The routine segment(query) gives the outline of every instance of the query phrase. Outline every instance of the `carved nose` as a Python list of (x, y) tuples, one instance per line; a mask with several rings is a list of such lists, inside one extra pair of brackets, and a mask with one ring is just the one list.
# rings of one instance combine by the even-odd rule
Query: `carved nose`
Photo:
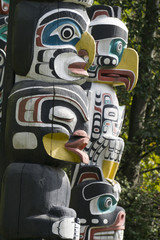
[(125, 215), (126, 215), (124, 211), (122, 209), (118, 214), (118, 215), (116, 219), (116, 220), (112, 226), (113, 228), (118, 230), (123, 229), (125, 229)]

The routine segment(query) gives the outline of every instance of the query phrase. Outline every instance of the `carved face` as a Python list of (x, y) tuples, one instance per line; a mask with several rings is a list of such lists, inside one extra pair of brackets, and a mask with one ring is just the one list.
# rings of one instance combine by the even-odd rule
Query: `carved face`
[(105, 239), (118, 240), (123, 240), (123, 234), (125, 219), (125, 214), (124, 209), (116, 205), (119, 199), (119, 185), (117, 182), (111, 183), (105, 180), (101, 176), (100, 170), (96, 167), (91, 166), (89, 167), (82, 167), (79, 172), (77, 177), (76, 182), (72, 190), (71, 201), (71, 207), (76, 210), (77, 214), (80, 219), (81, 225), (81, 232), (80, 239), (85, 240)]
[(85, 92), (79, 85), (84, 81), (84, 76), (88, 75), (86, 70), (91, 63), (94, 56), (94, 41), (90, 34), (86, 32), (88, 27), (89, 19), (84, 7), (80, 5), (66, 2), (55, 2), (51, 3), (45, 2), (20, 1), (16, 7), (13, 23), (13, 52), (12, 65), (16, 75), (15, 84), (9, 97), (6, 138), (12, 150), (9, 158), (12, 161), (29, 161), (33, 163), (47, 163), (56, 165), (59, 160), (73, 162), (88, 162), (88, 156), (82, 151), (88, 142), (88, 100)]
[(48, 84), (37, 81), (28, 81), (17, 83), (13, 89), (9, 97), (8, 109), (9, 109), (7, 117), (7, 124), (6, 137), (7, 145), (10, 149), (9, 158), (12, 161), (27, 161), (35, 163), (49, 163), (55, 166), (59, 160), (71, 162), (84, 162), (88, 160), (88, 156), (82, 151), (88, 142), (89, 139), (88, 134), (88, 121), (87, 102), (87, 98), (82, 88), (77, 85), (64, 85), (66, 86), (59, 85), (53, 86), (49, 82)]
[(138, 69), (138, 57), (136, 52), (132, 49), (127, 49), (128, 34), (128, 30), (124, 23), (118, 18), (114, 16), (114, 10), (110, 6), (111, 14), (108, 11), (109, 6), (93, 6), (93, 11), (91, 7), (92, 14), (90, 15), (91, 19), (89, 30), (96, 42), (96, 56), (93, 64), (88, 71), (91, 81), (97, 81), (100, 83), (105, 83), (113, 86), (124, 85), (127, 90), (132, 90), (135, 86), (137, 81)]
[[(13, 50), (15, 54), (13, 64), (16, 73), (27, 77), (27, 79), (33, 79), (47, 82), (58, 83), (71, 83), (75, 82), (81, 84), (85, 81), (84, 77), (88, 76), (87, 69), (93, 61), (94, 57), (95, 44), (93, 39), (87, 31), (89, 20), (85, 8), (82, 6), (77, 4), (60, 2), (46, 3), (38, 3), (34, 4), (29, 2), (19, 3), (18, 12), (14, 18), (15, 24), (15, 35), (13, 35), (14, 43)], [(24, 61), (24, 66), (18, 62), (18, 57)], [(27, 40), (21, 34), (28, 35)], [(21, 36), (20, 39), (16, 36), (18, 32)], [(39, 8), (43, 11), (38, 11), (38, 4), (40, 4)], [(27, 48), (25, 49), (22, 48), (27, 43)], [(23, 30), (26, 26), (28, 33)], [(23, 12), (27, 15), (24, 19)], [(23, 22), (19, 22), (21, 17)], [(31, 51), (26, 53), (27, 49)], [(29, 10), (29, 14), (25, 13)], [(32, 10), (34, 15), (32, 17)]]
[(118, 65), (122, 57), (122, 56), (124, 49), (127, 45), (128, 32), (127, 29), (123, 23), (117, 18), (116, 18), (105, 16), (100, 15), (100, 16), (93, 20), (92, 21), (90, 25), (90, 31), (96, 42), (96, 56), (94, 61), (94, 65), (103, 66), (114, 67)]

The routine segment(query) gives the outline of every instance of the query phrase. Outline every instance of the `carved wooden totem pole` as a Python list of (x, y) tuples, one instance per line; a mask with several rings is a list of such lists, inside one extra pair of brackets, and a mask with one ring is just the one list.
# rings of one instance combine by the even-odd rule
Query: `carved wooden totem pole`
[(89, 30), (91, 34), (94, 38), (96, 43), (96, 54), (94, 62), (88, 71), (89, 75), (88, 84), (83, 87), (90, 92), (90, 110), (91, 132), (90, 140), (85, 150), (89, 157), (90, 161), (89, 166), (83, 166), (75, 169), (72, 182), (72, 193), (70, 206), (75, 209), (80, 220), (81, 224), (81, 230), (80, 239), (90, 240), (99, 239), (122, 240), (125, 227), (125, 210), (117, 205), (119, 200), (121, 188), (118, 182), (114, 180), (122, 156), (124, 145), (123, 139), (119, 137), (120, 132), (123, 121), (124, 111), (124, 106), (119, 106), (118, 100), (113, 86), (124, 85), (129, 92), (135, 87), (137, 82), (138, 70), (138, 56), (135, 50), (127, 48), (128, 34), (128, 30), (124, 23), (120, 20), (121, 14), (121, 8), (96, 5), (88, 9), (88, 14), (91, 20)]
[[(125, 226), (125, 210), (118, 206), (121, 188), (119, 183), (114, 179), (122, 156), (124, 145), (123, 139), (119, 137), (123, 121), (125, 107), (119, 105), (114, 86), (124, 85), (129, 92), (136, 86), (138, 74), (138, 57), (136, 51), (127, 48), (128, 30), (121, 20), (121, 8), (97, 5), (91, 7), (93, 0), (65, 0), (61, 1), (45, 0), (12, 0), (10, 4), (7, 55), (3, 85), (0, 90), (4, 89), (2, 111), (2, 128), (1, 139), (5, 140), (1, 145), (1, 161), (5, 162), (5, 168), (2, 184), (0, 212), (0, 235), (5, 239), (73, 239), (90, 240), (99, 239), (122, 240)], [(67, 175), (61, 168), (67, 164), (72, 164), (74, 168), (72, 179), (72, 193)]]
[(88, 76), (87, 69), (94, 60), (95, 41), (87, 31), (89, 22), (86, 7), (92, 6), (90, 1), (36, 1), (12, 0), (10, 6), (7, 54), (6, 73), (4, 79), (5, 83), (4, 102), (2, 126), (4, 130), (5, 150), (2, 157), (8, 164), (3, 177), (0, 212), (0, 235), (6, 239), (57, 239), (61, 238), (68, 239), (79, 239), (79, 222), (75, 211), (69, 207), (70, 195), (70, 185), (67, 175), (60, 167), (68, 163), (88, 163), (88, 154), (82, 151), (89, 141), (89, 129), (88, 98), (81, 84), (85, 82), (84, 77)]

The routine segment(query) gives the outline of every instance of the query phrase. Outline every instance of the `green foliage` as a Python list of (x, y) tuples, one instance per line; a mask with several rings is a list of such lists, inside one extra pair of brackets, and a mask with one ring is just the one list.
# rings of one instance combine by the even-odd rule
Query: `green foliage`
[[(154, 153), (151, 153), (149, 157), (146, 158), (148, 159), (143, 158), (145, 159), (141, 161), (141, 174), (143, 178), (143, 182), (141, 184), (141, 188), (151, 193), (155, 191), (159, 192), (160, 194), (160, 157)], [(153, 145), (154, 147), (154, 142)]]
[(160, 193), (155, 190), (151, 192), (146, 188), (146, 189), (142, 188), (141, 184), (134, 188), (131, 188), (129, 184), (126, 180), (121, 181), (122, 190), (121, 199), (119, 203), (119, 205), (125, 208), (126, 212), (126, 226), (124, 240), (132, 239), (133, 240), (158, 240), (160, 237), (159, 227), (160, 225), (160, 210), (159, 206), (160, 198)]

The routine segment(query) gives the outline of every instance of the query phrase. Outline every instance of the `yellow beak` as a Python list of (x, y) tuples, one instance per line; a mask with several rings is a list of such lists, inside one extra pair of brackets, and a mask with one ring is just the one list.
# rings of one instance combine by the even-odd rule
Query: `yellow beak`
[(89, 57), (88, 61), (85, 67), (85, 70), (87, 70), (92, 64), (94, 60), (95, 56), (95, 52), (96, 48), (95, 41), (93, 38), (88, 32), (84, 32), (82, 35), (81, 39), (79, 41), (76, 45), (75, 47), (76, 47), (78, 53), (81, 51), (79, 50), (84, 50), (88, 53), (88, 57)]
[(113, 69), (118, 70), (124, 70), (132, 72), (133, 76), (133, 77), (134, 78), (129, 80), (132, 81), (131, 85), (131, 89), (129, 90), (134, 90), (132, 89), (136, 86), (138, 79), (138, 74), (139, 62), (139, 58), (137, 53), (134, 49), (130, 48), (126, 48), (123, 53), (122, 58), (118, 66)]
[(48, 155), (52, 157), (54, 159), (62, 160), (63, 161), (79, 163), (81, 162), (80, 158), (75, 153), (68, 151), (65, 147), (65, 143), (67, 143), (69, 139), (69, 138), (66, 134), (62, 133), (50, 133), (43, 136), (43, 144), (46, 151)]

